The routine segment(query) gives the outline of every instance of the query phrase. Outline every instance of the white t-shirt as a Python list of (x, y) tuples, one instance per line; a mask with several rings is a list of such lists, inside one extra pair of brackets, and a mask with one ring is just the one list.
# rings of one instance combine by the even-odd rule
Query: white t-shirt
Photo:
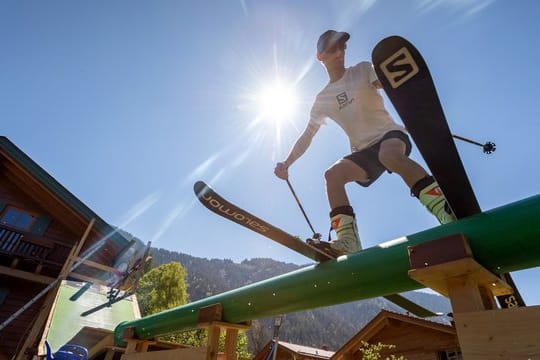
[(384, 101), (378, 90), (372, 83), (378, 79), (371, 62), (362, 62), (352, 67), (346, 68), (343, 77), (337, 81), (329, 84), (318, 94), (312, 107), (309, 122), (320, 125), (325, 123), (327, 117), (332, 119), (343, 128), (349, 139), (352, 152), (358, 151), (370, 146), (377, 142), (389, 131), (398, 130), (405, 132), (404, 127), (396, 124), (384, 106)]

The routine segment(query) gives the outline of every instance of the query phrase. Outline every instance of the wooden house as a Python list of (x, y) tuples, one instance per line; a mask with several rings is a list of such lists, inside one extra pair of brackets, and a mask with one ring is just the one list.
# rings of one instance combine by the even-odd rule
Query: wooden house
[(8, 139), (2, 136), (0, 140), (0, 359), (26, 359), (36, 354), (39, 339), (49, 313), (61, 278), (89, 281), (99, 283), (108, 277), (117, 258), (127, 250), (133, 242), (119, 233), (59, 183)]
[(453, 326), (383, 310), (367, 324), (332, 356), (332, 360), (362, 359), (360, 349), (363, 343), (393, 345), (394, 348), (381, 351), (382, 358), (392, 355), (402, 356), (408, 360), (457, 360), (462, 358), (455, 328)]
[[(368, 323), (355, 335), (340, 348), (336, 352), (293, 344), (280, 341), (276, 356), (276, 360), (314, 360), (319, 359), (342, 360), (354, 360), (363, 358), (360, 348), (366, 343), (374, 345), (379, 344), (395, 346), (391, 349), (387, 347), (380, 352), (383, 359), (392, 355), (401, 356), (408, 360), (458, 360), (462, 359), (456, 331), (453, 326), (388, 311), (382, 309), (381, 312)], [(269, 353), (273, 342), (271, 341), (255, 356), (253, 360), (265, 360)]]

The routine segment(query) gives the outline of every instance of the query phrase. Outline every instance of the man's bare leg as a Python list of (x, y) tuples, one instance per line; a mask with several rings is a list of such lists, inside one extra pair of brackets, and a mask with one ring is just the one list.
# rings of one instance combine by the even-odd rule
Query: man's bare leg
[(406, 147), (402, 140), (391, 138), (381, 142), (379, 154), (379, 160), (387, 169), (400, 175), (411, 190), (411, 191), (428, 210), (431, 213), (438, 219), (441, 225), (455, 220), (455, 217), (448, 205), (445, 198), (436, 181), (417, 163), (408, 157), (405, 153)]
[(347, 159), (341, 159), (332, 165), (325, 173), (327, 193), (328, 198), (331, 209), (330, 215), (332, 228), (334, 229), (337, 235), (337, 239), (331, 242), (331, 247), (338, 252), (343, 253), (352, 253), (358, 251), (361, 247), (354, 213), (347, 196), (345, 189), (345, 185), (349, 182), (367, 180), (367, 172), (352, 161)]

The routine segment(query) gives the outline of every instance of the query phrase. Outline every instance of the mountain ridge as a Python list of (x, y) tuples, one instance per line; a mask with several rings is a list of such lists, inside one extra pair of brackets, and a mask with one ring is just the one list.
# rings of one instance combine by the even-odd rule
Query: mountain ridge
[[(285, 313), (280, 331), (280, 340), (292, 343), (315, 347), (325, 347), (331, 350), (336, 350), (352, 337), (383, 309), (399, 313), (407, 312), (382, 297), (370, 299), (287, 314)], [(174, 261), (180, 262), (187, 272), (186, 280), (190, 301), (194, 301), (244, 286), (305, 267), (300, 265), (264, 258), (245, 259), (240, 264), (228, 259), (214, 259), (200, 258), (174, 251), (158, 248), (152, 248), (153, 266), (157, 266)], [(271, 339), (273, 331), (273, 318), (268, 318), (254, 320), (252, 328), (248, 333), (251, 351), (255, 352)], [(452, 310), (447, 299), (441, 296), (424, 292), (414, 291), (402, 294), (408, 298), (433, 311), (447, 313)], [(430, 320), (439, 322), (448, 323), (448, 319), (444, 317), (438, 317)]]

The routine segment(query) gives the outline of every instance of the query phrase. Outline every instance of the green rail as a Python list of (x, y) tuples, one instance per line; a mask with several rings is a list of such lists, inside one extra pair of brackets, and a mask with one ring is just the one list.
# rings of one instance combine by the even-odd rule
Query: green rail
[(115, 328), (115, 343), (123, 346), (122, 333), (125, 328), (134, 327), (137, 339), (148, 339), (173, 332), (197, 328), (199, 308), (221, 302), (223, 309), (223, 321), (235, 323), (287, 313), (360, 300), (418, 289), (424, 287), (408, 277), (409, 263), (407, 247), (437, 239), (451, 234), (462, 233), (468, 238), (476, 260), (485, 267), (495, 273), (505, 273), (540, 266), (540, 194), (532, 197), (448, 224), (440, 226), (369, 248), (340, 259), (312, 265), (289, 273), (210, 297), (133, 321), (122, 322)]

